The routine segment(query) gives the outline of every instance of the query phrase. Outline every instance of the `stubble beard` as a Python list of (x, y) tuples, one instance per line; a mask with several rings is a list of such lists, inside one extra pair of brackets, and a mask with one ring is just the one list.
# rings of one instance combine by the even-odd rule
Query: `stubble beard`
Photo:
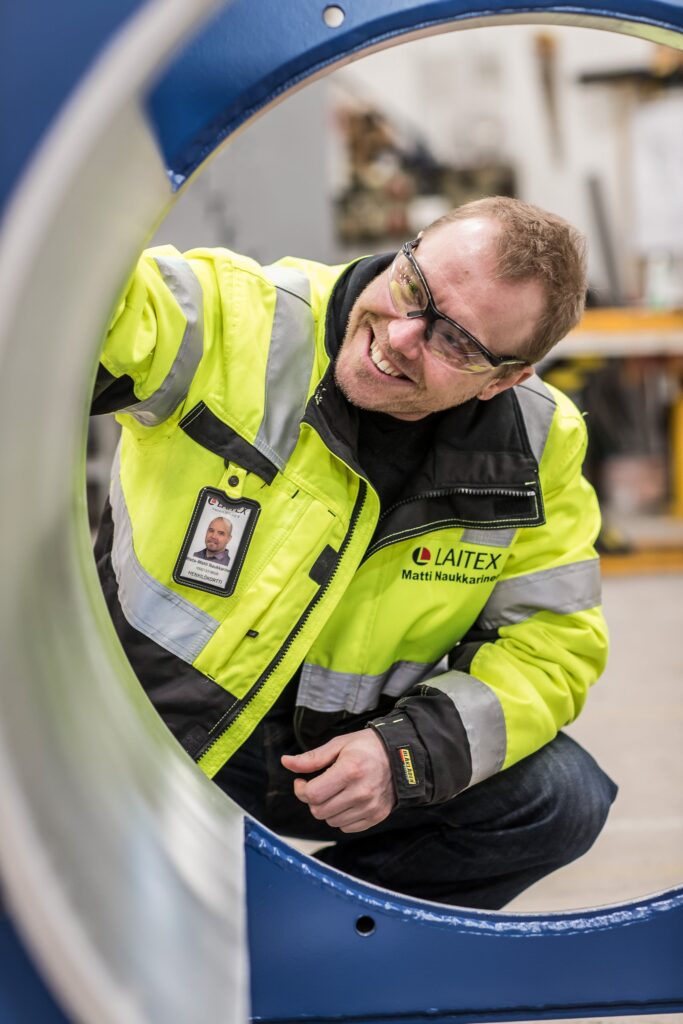
[[(381, 394), (381, 386), (372, 370), (365, 368), (366, 345), (365, 336), (381, 337), (386, 318), (368, 311), (357, 316), (355, 306), (351, 312), (342, 344), (336, 362), (334, 372), (335, 382), (349, 403), (359, 408), (401, 417), (420, 418), (428, 414), (419, 406), (420, 384), (413, 383), (417, 393), (404, 396)], [(400, 357), (393, 356), (396, 362), (400, 370)]]
[(482, 388), (463, 388), (460, 394), (455, 391), (451, 392), (447, 402), (435, 406), (425, 385), (421, 367), (416, 381), (416, 367), (412, 364), (404, 370), (413, 383), (405, 394), (391, 393), (391, 384), (385, 392), (374, 371), (366, 366), (370, 334), (376, 338), (399, 371), (404, 369), (404, 359), (400, 353), (394, 353), (387, 339), (387, 329), (388, 317), (374, 312), (366, 307), (373, 301), (370, 290), (374, 281), (356, 300), (349, 316), (344, 336), (334, 367), (334, 376), (337, 386), (350, 404), (362, 409), (384, 413), (400, 419), (419, 420), (435, 412), (440, 412), (464, 403), (477, 395)]

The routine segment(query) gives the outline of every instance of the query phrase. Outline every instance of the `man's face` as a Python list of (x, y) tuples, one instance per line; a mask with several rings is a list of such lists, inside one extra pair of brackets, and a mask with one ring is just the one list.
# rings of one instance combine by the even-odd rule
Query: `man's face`
[[(425, 318), (407, 318), (397, 315), (389, 293), (389, 268), (368, 284), (354, 304), (336, 366), (336, 381), (349, 401), (364, 409), (384, 412), (403, 420), (418, 420), (433, 412), (456, 406), (471, 398), (488, 399), (533, 374), (532, 368), (523, 366), (502, 378), (495, 368), (476, 374), (465, 373), (441, 361), (425, 342)], [(469, 331), (494, 354), (512, 357), (521, 354), (544, 307), (543, 289), (539, 281), (507, 281), (496, 278), (493, 242), (501, 227), (491, 219), (474, 219), (451, 223), (423, 237), (415, 253), (438, 308)]]
[(224, 551), (230, 539), (232, 531), (227, 521), (222, 518), (216, 518), (209, 524), (206, 535), (205, 542), (206, 550), (214, 554), (218, 554)]

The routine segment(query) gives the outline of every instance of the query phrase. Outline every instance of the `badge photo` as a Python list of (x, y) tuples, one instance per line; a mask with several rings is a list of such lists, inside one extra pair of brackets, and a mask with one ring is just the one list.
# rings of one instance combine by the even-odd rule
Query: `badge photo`
[(224, 596), (233, 594), (260, 510), (259, 503), (249, 499), (231, 499), (224, 492), (211, 488), (204, 488), (199, 495), (173, 573), (173, 579), (180, 584)]

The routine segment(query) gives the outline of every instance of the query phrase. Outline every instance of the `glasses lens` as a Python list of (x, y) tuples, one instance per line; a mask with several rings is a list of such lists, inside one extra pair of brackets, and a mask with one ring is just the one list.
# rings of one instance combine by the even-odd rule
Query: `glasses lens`
[(436, 320), (433, 325), (433, 330), (430, 345), (434, 353), (445, 362), (464, 372), (473, 373), (482, 373), (491, 369), (491, 364), (477, 347), (451, 324), (443, 320)]
[(404, 315), (408, 312), (421, 311), (426, 309), (428, 305), (428, 299), (420, 278), (408, 259), (400, 252), (392, 265), (390, 277), (390, 293), (394, 306), (399, 313)]

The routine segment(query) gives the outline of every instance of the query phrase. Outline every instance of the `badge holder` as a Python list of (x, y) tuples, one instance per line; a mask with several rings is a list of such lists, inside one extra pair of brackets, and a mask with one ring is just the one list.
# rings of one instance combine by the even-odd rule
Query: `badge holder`
[[(220, 488), (206, 487), (200, 491), (173, 573), (173, 578), (176, 583), (225, 597), (230, 596), (234, 591), (260, 511), (259, 502), (241, 497), (233, 497)], [(230, 465), (223, 479), (232, 491), (239, 493), (246, 472)]]

